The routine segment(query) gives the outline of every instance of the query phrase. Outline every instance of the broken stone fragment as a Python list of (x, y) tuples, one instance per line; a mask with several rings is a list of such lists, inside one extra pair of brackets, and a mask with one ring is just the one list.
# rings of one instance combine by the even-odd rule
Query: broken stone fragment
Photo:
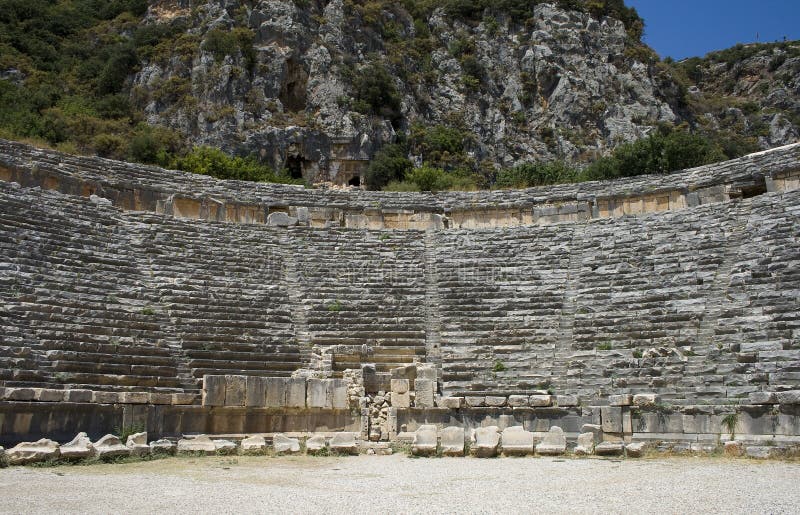
[(553, 425), (540, 444), (536, 446), (536, 450), (539, 454), (551, 456), (564, 454), (566, 451), (566, 438), (561, 428)]
[(521, 426), (512, 426), (503, 430), (501, 435), (502, 449), (503, 454), (510, 456), (519, 456), (530, 455), (534, 453), (534, 436), (532, 432), (526, 430)]
[(299, 440), (295, 438), (291, 438), (279, 433), (273, 436), (273, 448), (276, 454), (291, 453), (296, 453), (300, 452), (300, 445)]
[(464, 456), (465, 438), (465, 430), (461, 427), (451, 426), (441, 430), (441, 451), (444, 456)]
[(593, 454), (595, 445), (595, 434), (591, 432), (586, 432), (580, 434), (577, 439), (577, 444), (575, 448), (575, 454), (580, 456)]
[(500, 441), (500, 437), (499, 428), (496, 426), (488, 426), (475, 429), (475, 442), (471, 450), (474, 455), (482, 458), (493, 457), (497, 455)]
[(645, 442), (636, 442), (625, 445), (625, 449), (626, 455), (633, 458), (638, 458), (643, 456), (647, 445)]
[(624, 444), (621, 442), (603, 442), (595, 446), (595, 454), (599, 456), (618, 456), (622, 454), (625, 448)]
[(11, 465), (24, 465), (57, 459), (60, 455), (60, 451), (58, 443), (48, 439), (41, 439), (35, 442), (23, 442), (6, 451), (6, 455)]
[(443, 408), (454, 409), (461, 409), (464, 404), (464, 397), (441, 397), (438, 401), (438, 406)]
[(86, 432), (80, 432), (71, 441), (61, 446), (60, 451), (61, 457), (65, 459), (79, 459), (91, 457), (95, 455), (95, 449)]
[(151, 454), (151, 449), (147, 442), (147, 432), (141, 432), (128, 436), (126, 443), (126, 445), (130, 450), (132, 455), (137, 456), (145, 456)]
[(416, 456), (431, 456), (436, 454), (438, 445), (437, 426), (433, 425), (421, 425), (414, 433), (411, 450), (412, 454)]
[(325, 437), (321, 435), (315, 435), (310, 437), (306, 441), (306, 451), (310, 454), (321, 452), (327, 448), (327, 442)]
[(216, 454), (228, 455), (235, 454), (237, 450), (237, 446), (234, 442), (227, 440), (222, 439), (218, 440), (213, 440), (214, 445)]
[(241, 448), (244, 453), (256, 454), (263, 453), (266, 449), (266, 441), (262, 435), (255, 435), (245, 438), (241, 442)]
[(637, 394), (633, 396), (633, 403), (635, 406), (644, 407), (655, 406), (659, 401), (659, 396), (655, 394)]
[(344, 454), (358, 454), (358, 446), (355, 433), (349, 432), (337, 432), (332, 438), (330, 444), (330, 448), (332, 451)]
[(95, 451), (95, 455), (101, 458), (105, 458), (122, 457), (130, 455), (130, 449), (123, 444), (117, 436), (108, 434), (98, 440), (94, 445)]
[(161, 439), (150, 442), (151, 454), (166, 454), (170, 455), (175, 453), (176, 448), (176, 444), (169, 440), (165, 439)]
[(183, 438), (177, 442), (177, 451), (180, 453), (196, 453), (215, 454), (216, 450), (214, 442), (207, 435), (197, 435), (199, 436)]
[(553, 397), (550, 395), (531, 395), (529, 398), (529, 405), (532, 407), (548, 407), (552, 406)]
[(8, 458), (6, 454), (5, 450), (1, 445), (0, 447), (0, 468), (6, 468), (8, 465)]

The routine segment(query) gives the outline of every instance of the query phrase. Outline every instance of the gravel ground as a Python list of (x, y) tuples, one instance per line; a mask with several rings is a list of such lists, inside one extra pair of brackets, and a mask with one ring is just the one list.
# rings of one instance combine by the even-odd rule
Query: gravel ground
[(148, 462), (39, 468), (17, 467), (0, 470), (0, 512), (5, 513), (375, 513), (495, 513), (500, 512), (557, 513), (800, 513), (800, 464), (787, 462), (692, 458), (630, 460), (525, 458), (483, 459), (462, 458), (416, 459), (396, 455), (387, 457), (367, 456), (344, 458), (282, 457), (234, 457), (174, 458)]

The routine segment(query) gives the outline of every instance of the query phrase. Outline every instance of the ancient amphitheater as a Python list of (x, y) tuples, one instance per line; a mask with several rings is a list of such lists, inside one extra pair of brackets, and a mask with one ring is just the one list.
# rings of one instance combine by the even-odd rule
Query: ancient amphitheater
[[(206, 434), (236, 442), (256, 434), (293, 447), (295, 436), (317, 445), (381, 453), (391, 441), (414, 441), (415, 453), (463, 453), (465, 438), (476, 454), (572, 452), (639, 452), (642, 444), (709, 450), (725, 444), (759, 457), (788, 450), (800, 441), (800, 144), (673, 174), (514, 191), (424, 194), (305, 189), (290, 186), (241, 183), (89, 157), (76, 157), (0, 140), (0, 325), (0, 444), (8, 447), (45, 438), (62, 444), (84, 430), (93, 441), (118, 428), (142, 428), (150, 439), (167, 446), (186, 435)], [(220, 444), (200, 437), (196, 449)]]

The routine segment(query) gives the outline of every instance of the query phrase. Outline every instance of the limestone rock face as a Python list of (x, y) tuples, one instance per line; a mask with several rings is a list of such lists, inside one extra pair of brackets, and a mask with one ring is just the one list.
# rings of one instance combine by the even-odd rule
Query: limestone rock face
[(475, 441), (471, 449), (472, 453), (477, 457), (493, 457), (497, 455), (500, 441), (499, 427), (495, 426), (477, 428), (474, 435)]
[(128, 447), (123, 444), (117, 436), (108, 434), (98, 440), (94, 445), (96, 455), (101, 458), (107, 458), (127, 456), (130, 455), (131, 451)]
[(566, 438), (561, 427), (553, 426), (539, 445), (536, 446), (537, 452), (542, 455), (563, 455), (566, 451)]
[(206, 435), (200, 435), (190, 438), (184, 438), (178, 441), (177, 446), (177, 451), (180, 453), (195, 453), (199, 452), (208, 454), (212, 454), (216, 453), (216, 447), (213, 441)]
[(422, 425), (415, 431), (411, 449), (412, 454), (419, 456), (429, 456), (433, 455), (437, 452), (438, 442), (437, 427), (434, 425)]
[(295, 453), (300, 452), (300, 444), (298, 439), (288, 437), (282, 434), (276, 434), (273, 439), (273, 447), (275, 452), (279, 454), (286, 453)]
[[(372, 52), (382, 61), (399, 48), (369, 25), (344, 0), (299, 4), (285, 0), (255, 2), (246, 6), (233, 2), (200, 2), (195, 10), (176, 6), (168, 19), (153, 7), (146, 17), (147, 25), (186, 21), (197, 44), (170, 59), (157, 56), (145, 62), (132, 81), (149, 122), (173, 127), (190, 136), (192, 143), (221, 147), (243, 153), (259, 152), (277, 170), (296, 165), (307, 179), (341, 181), (338, 168), (330, 164), (342, 147), (349, 158), (366, 159), (396, 134), (390, 119), (366, 116), (353, 109), (357, 92), (351, 75), (365, 69), (346, 65), (347, 60), (365, 63)], [(476, 137), (471, 152), (503, 167), (537, 158), (575, 157), (583, 150), (596, 150), (643, 136), (659, 122), (675, 120), (676, 116), (661, 92), (659, 70), (628, 55), (625, 28), (619, 21), (537, 4), (529, 26), (501, 16), (491, 28), (487, 22), (472, 24), (457, 20), (438, 9), (424, 21), (430, 35), (432, 69), (426, 71), (411, 63), (410, 75), (427, 73), (431, 80), (410, 80), (392, 65), (388, 70), (401, 105), (395, 126), (453, 124), (454, 118)], [(231, 31), (234, 27), (250, 30), (254, 35), (253, 52), (238, 50), (229, 55), (215, 55), (202, 44), (214, 30)], [(403, 40), (409, 40), (419, 30), (411, 16), (400, 8), (390, 16)], [(467, 41), (473, 55), (469, 64), (450, 51), (461, 41)], [(191, 93), (192, 103), (180, 95), (160, 92), (169, 84), (182, 85)]]
[(461, 427), (451, 426), (441, 430), (441, 451), (444, 456), (464, 456), (465, 440), (465, 430)]
[(87, 458), (95, 455), (95, 449), (90, 439), (84, 431), (76, 435), (71, 441), (61, 446), (60, 451), (61, 457), (67, 459), (72, 459)]
[(23, 442), (10, 449), (5, 453), (11, 465), (22, 465), (56, 459), (60, 456), (59, 444), (49, 439), (41, 439), (35, 442)]

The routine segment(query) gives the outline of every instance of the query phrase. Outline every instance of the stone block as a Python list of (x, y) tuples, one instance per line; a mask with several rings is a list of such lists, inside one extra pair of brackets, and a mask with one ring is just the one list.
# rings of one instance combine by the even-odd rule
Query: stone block
[(438, 446), (437, 425), (421, 425), (414, 433), (411, 450), (412, 454), (416, 456), (431, 456), (436, 454)]
[(416, 373), (416, 380), (423, 379), (433, 381), (435, 384), (437, 380), (437, 372), (435, 367), (429, 366), (418, 366)]
[(286, 435), (278, 433), (273, 436), (273, 449), (276, 454), (297, 453), (301, 451), (299, 439), (287, 437)]
[(320, 435), (313, 435), (306, 440), (306, 449), (307, 453), (312, 454), (320, 452), (327, 448), (327, 442), (324, 436)]
[(488, 426), (486, 427), (481, 427), (476, 429), (474, 434), (475, 440), (474, 444), (472, 445), (471, 452), (477, 457), (484, 458), (497, 456), (500, 439), (499, 427), (495, 426)]
[(644, 407), (655, 406), (659, 401), (659, 396), (656, 394), (637, 394), (633, 396), (633, 405), (640, 407)]
[(724, 451), (725, 455), (732, 457), (739, 457), (743, 455), (743, 447), (742, 442), (736, 441), (731, 440), (724, 443)]
[(298, 224), (298, 218), (289, 216), (288, 214), (278, 211), (280, 212), (274, 212), (269, 214), (267, 218), (267, 225), (271, 227), (288, 227), (293, 226)]
[(434, 407), (434, 397), (436, 382), (429, 379), (422, 379), (418, 378), (414, 380), (415, 396), (415, 406), (419, 408), (430, 408)]
[(391, 392), (391, 404), (393, 408), (409, 408), (411, 404), (410, 397), (410, 391), (402, 394)]
[(506, 405), (507, 401), (507, 397), (503, 396), (486, 396), (484, 399), (484, 404), (488, 407), (502, 407)]
[(250, 407), (266, 407), (267, 383), (267, 377), (252, 376), (246, 377), (246, 391), (245, 406)]
[(125, 404), (147, 404), (149, 401), (149, 396), (148, 392), (119, 392), (119, 402)]
[(261, 435), (254, 435), (243, 439), (241, 442), (241, 448), (244, 453), (251, 454), (261, 454), (265, 452), (267, 446), (265, 438)]
[(43, 388), (41, 389), (36, 389), (35, 400), (41, 402), (63, 402), (66, 396), (65, 390)]
[(203, 378), (202, 401), (202, 406), (224, 406), (225, 404), (226, 385), (225, 376), (213, 375), (204, 375)]
[(236, 454), (237, 450), (237, 445), (232, 441), (227, 440), (223, 439), (213, 440), (215, 450), (215, 454), (225, 455), (229, 455)]
[(271, 408), (282, 408), (286, 406), (286, 391), (288, 384), (288, 378), (268, 377), (267, 380), (266, 403), (266, 407)]
[(5, 449), (1, 446), (0, 447), (0, 469), (8, 467), (8, 457), (7, 457)]
[(410, 388), (409, 389), (410, 381), (407, 379), (391, 379), (391, 392), (394, 393), (403, 394), (408, 392)]
[(95, 449), (86, 432), (80, 432), (69, 442), (60, 447), (60, 457), (66, 459), (81, 459), (91, 457), (95, 455)]
[(618, 456), (622, 454), (625, 448), (624, 444), (621, 442), (610, 442), (606, 441), (599, 444), (595, 446), (595, 454), (599, 456)]
[(529, 404), (529, 396), (525, 395), (510, 395), (507, 399), (507, 403), (509, 407), (527, 407)]
[(576, 395), (556, 395), (556, 402), (557, 406), (562, 407), (576, 407), (580, 405), (580, 398)]
[(464, 405), (464, 397), (441, 397), (438, 401), (438, 406), (443, 408), (454, 409), (461, 409)]
[(147, 432), (141, 432), (128, 436), (126, 443), (126, 447), (130, 448), (131, 455), (138, 456), (145, 456), (151, 454), (151, 449), (147, 441)]
[(595, 437), (594, 433), (590, 432), (585, 432), (587, 433), (582, 433), (577, 437), (577, 441), (575, 449), (575, 454), (580, 456), (585, 455), (589, 455), (593, 454), (595, 446)]
[(199, 435), (197, 436), (180, 439), (177, 444), (177, 453), (193, 453), (216, 454), (216, 447), (213, 441), (206, 435)]
[(152, 452), (150, 453), (155, 454), (165, 454), (170, 455), (175, 454), (176, 448), (176, 444), (169, 440), (165, 439), (160, 439), (149, 443)]
[(465, 440), (465, 432), (463, 427), (450, 426), (441, 431), (441, 451), (444, 456), (464, 456)]
[(512, 426), (503, 430), (501, 436), (501, 445), (503, 454), (510, 456), (514, 455), (519, 456), (530, 455), (534, 453), (534, 436), (532, 432), (526, 430), (521, 426)]
[(645, 442), (635, 442), (626, 445), (625, 450), (626, 456), (633, 458), (639, 458), (643, 456), (645, 452), (647, 445)]
[(599, 443), (603, 441), (603, 430), (601, 425), (597, 424), (583, 424), (580, 429), (581, 433), (592, 433), (595, 444)]
[(126, 456), (130, 455), (130, 449), (123, 444), (117, 436), (108, 434), (98, 440), (94, 445), (95, 451), (95, 455), (102, 459), (109, 458)]
[(408, 366), (398, 367), (391, 370), (391, 379), (406, 379), (413, 382), (417, 377), (417, 365), (406, 365)]
[(630, 394), (623, 394), (621, 395), (612, 395), (608, 397), (609, 405), (612, 406), (629, 406), (633, 404), (633, 396)]
[(231, 375), (226, 375), (225, 378), (226, 385), (225, 394), (225, 406), (240, 407), (245, 406), (247, 394), (247, 376)]
[(285, 403), (287, 408), (297, 408), (301, 409), (306, 407), (306, 378), (291, 378), (286, 381), (286, 398)]
[(155, 392), (149, 392), (149, 404), (158, 405), (171, 405), (172, 403), (173, 395), (169, 393)]
[(118, 392), (96, 391), (92, 391), (92, 402), (100, 404), (115, 404), (120, 402), (120, 396)]
[(9, 401), (21, 401), (25, 402), (30, 401), (34, 401), (36, 397), (36, 389), (32, 388), (5, 388), (5, 399)]
[(193, 405), (197, 399), (197, 395), (192, 393), (172, 393), (171, 396), (171, 405)]
[(332, 451), (344, 454), (358, 454), (358, 446), (355, 433), (349, 432), (336, 432), (330, 442), (329, 446)]
[(74, 389), (72, 390), (67, 390), (65, 398), (66, 402), (77, 403), (90, 403), (92, 400), (92, 391), (83, 389)]
[(601, 407), (602, 430), (605, 432), (616, 433), (623, 433), (623, 426), (622, 407)]
[(791, 390), (789, 391), (777, 392), (776, 394), (777, 400), (779, 404), (800, 404), (800, 390)]
[(477, 407), (481, 407), (486, 406), (486, 396), (467, 396), (464, 398), (467, 406), (471, 408)]
[(553, 402), (553, 396), (549, 395), (531, 395), (529, 398), (529, 405), (532, 407), (548, 407), (552, 406)]
[(23, 442), (6, 451), (6, 456), (10, 465), (24, 465), (58, 459), (60, 452), (58, 443), (48, 439), (41, 439), (35, 442)]
[(776, 457), (780, 454), (780, 450), (778, 448), (771, 446), (756, 446), (752, 445), (746, 447), (745, 452), (746, 456), (750, 458), (761, 459), (767, 459), (771, 458)]
[(322, 379), (312, 379), (307, 380), (307, 399), (306, 403), (308, 408), (330, 409), (332, 406), (332, 400), (329, 394), (329, 386), (330, 380)]
[(347, 381), (340, 379), (331, 379), (329, 383), (331, 402), (331, 408), (342, 410), (349, 408), (348, 385)]
[(563, 455), (566, 451), (566, 438), (561, 428), (556, 426), (552, 426), (539, 445), (537, 445), (536, 450), (539, 454), (548, 456)]
[(748, 399), (751, 404), (755, 404), (759, 405), (766, 404), (778, 404), (778, 399), (776, 393), (772, 392), (759, 391), (757, 392), (753, 392), (748, 395)]

